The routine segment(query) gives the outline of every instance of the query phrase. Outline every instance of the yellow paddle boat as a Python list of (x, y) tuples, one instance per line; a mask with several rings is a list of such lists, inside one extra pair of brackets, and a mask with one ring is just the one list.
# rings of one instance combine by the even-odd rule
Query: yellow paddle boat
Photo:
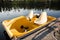
[(51, 16), (47, 16), (47, 21), (46, 22), (42, 24), (37, 24), (33, 22), (37, 19), (39, 18), (34, 17), (30, 20), (32, 21), (27, 20), (26, 16), (22, 16), (9, 20), (4, 20), (2, 23), (4, 27), (4, 28), (6, 31), (9, 37), (11, 38), (14, 37), (12, 38), (16, 37), (20, 37), (25, 35), (33, 31), (46, 25), (50, 23), (55, 20), (56, 20), (56, 18)]

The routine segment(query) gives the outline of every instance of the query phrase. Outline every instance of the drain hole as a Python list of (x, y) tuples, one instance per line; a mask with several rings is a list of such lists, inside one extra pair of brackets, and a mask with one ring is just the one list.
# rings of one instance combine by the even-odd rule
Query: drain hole
[(22, 29), (25, 27), (22, 25), (21, 28)]

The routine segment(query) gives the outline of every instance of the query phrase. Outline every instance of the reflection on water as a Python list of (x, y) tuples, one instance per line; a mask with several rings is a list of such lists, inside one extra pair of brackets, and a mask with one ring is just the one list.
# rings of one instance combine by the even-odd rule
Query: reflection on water
[(28, 13), (31, 11), (29, 10), (33, 10), (35, 14), (36, 13), (41, 13), (42, 11), (46, 11), (48, 14), (49, 15), (56, 17), (60, 17), (60, 7), (59, 2), (54, 2), (52, 1), (48, 2), (50, 1), (44, 2), (28, 2), (20, 1), (22, 2), (18, 1), (20, 2), (15, 1), (13, 2), (10, 1), (6, 2), (8, 1), (4, 2), (3, 1), (1, 2), (0, 3), (0, 39), (3, 40), (8, 40), (4, 34), (3, 32), (4, 32), (3, 26), (2, 25), (2, 21), (5, 20), (10, 19), (23, 15), (25, 16), (29, 14)]

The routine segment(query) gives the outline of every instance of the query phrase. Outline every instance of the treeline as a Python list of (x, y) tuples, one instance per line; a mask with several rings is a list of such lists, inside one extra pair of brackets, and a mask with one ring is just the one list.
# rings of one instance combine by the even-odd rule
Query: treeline
[[(31, 9), (31, 8), (38, 9), (43, 9), (51, 7), (49, 8), (52, 9), (57, 9), (57, 11), (60, 7), (59, 3), (60, 3), (59, 1), (54, 2), (52, 1), (40, 2), (42, 0), (38, 1), (35, 1), (37, 0), (31, 1), (32, 0), (28, 1), (25, 0), (21, 1), (9, 1), (7, 0), (3, 1), (5, 0), (0, 0), (0, 10), (2, 7), (4, 11), (4, 9), (8, 10), (11, 10), (12, 8), (12, 7), (16, 9), (17, 8), (22, 8), (26, 9), (24, 8)], [(58, 6), (59, 6), (59, 7), (58, 8)]]
[(11, 1), (20, 1), (31, 2), (29, 1), (38, 2), (44, 2), (48, 1), (59, 2), (60, 0), (0, 0), (1, 1), (8, 1), (6, 2)]

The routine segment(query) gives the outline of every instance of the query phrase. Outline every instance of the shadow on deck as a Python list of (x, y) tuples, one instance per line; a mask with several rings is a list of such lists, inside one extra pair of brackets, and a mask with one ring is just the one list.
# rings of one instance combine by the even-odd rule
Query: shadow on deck
[[(32, 39), (32, 40), (40, 40), (43, 39), (44, 37), (46, 37), (47, 34), (51, 33), (54, 29), (52, 27), (48, 28), (48, 30), (43, 30), (43, 32), (42, 33), (40, 32), (36, 34)], [(41, 34), (40, 33), (41, 33)], [(40, 35), (39, 35), (40, 34)]]

